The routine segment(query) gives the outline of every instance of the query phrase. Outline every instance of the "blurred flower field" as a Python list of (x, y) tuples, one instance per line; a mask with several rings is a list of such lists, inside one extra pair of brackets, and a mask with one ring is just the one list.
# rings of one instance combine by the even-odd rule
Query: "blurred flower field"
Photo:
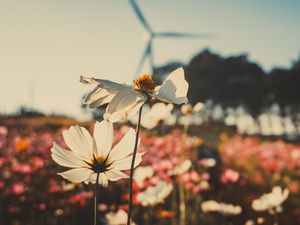
[[(291, 225), (300, 224), (300, 145), (288, 143), (281, 140), (263, 140), (258, 137), (241, 136), (232, 131), (228, 132), (225, 128), (214, 123), (207, 123), (200, 126), (190, 126), (189, 130), (177, 125), (158, 125), (155, 130), (142, 130), (139, 151), (144, 153), (142, 163), (135, 171), (133, 221), (137, 224), (175, 224), (208, 224), (275, 224), (274, 209), (279, 224)], [(45, 118), (37, 118), (33, 125), (29, 126), (24, 125), (24, 119), (15, 119), (0, 126), (0, 224), (11, 225), (28, 225), (43, 224), (56, 225), (61, 224), (68, 225), (91, 224), (93, 218), (91, 214), (93, 207), (93, 185), (73, 184), (56, 175), (65, 169), (58, 167), (52, 159), (50, 150), (54, 141), (66, 148), (61, 132), (66, 129), (69, 124), (59, 122), (55, 124), (44, 123)], [(128, 180), (124, 179), (117, 182), (111, 183), (107, 188), (99, 187), (99, 224), (126, 224), (126, 213), (128, 197)], [(253, 200), (258, 199), (265, 193), (270, 193), (276, 185), (289, 194), (278, 203), (278, 208), (273, 208), (260, 211), (253, 207)], [(118, 126), (115, 132), (114, 142), (119, 141), (128, 129), (130, 125), (124, 124)], [(92, 131), (92, 123), (82, 124)]]

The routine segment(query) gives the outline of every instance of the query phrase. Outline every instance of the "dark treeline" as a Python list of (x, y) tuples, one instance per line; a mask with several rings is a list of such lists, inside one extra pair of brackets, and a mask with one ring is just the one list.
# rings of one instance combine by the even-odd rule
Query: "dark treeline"
[(188, 65), (183, 65), (179, 63), (173, 63), (160, 67), (156, 69), (154, 75), (158, 82), (163, 79), (166, 74), (181, 65), (185, 68), (186, 78), (190, 84), (189, 93), (188, 92), (190, 102), (194, 104), (199, 101), (205, 101), (210, 98), (215, 102), (236, 106), (236, 105), (245, 104), (255, 112), (258, 112), (261, 108), (270, 104), (276, 102), (282, 106), (289, 105), (298, 105), (300, 102), (300, 96), (299, 92), (300, 86), (300, 58), (292, 64), (291, 68), (286, 69), (280, 68), (275, 68), (268, 73), (264, 72), (262, 68), (257, 64), (249, 61), (246, 54), (235, 56), (223, 57), (208, 50), (205, 50), (190, 61)]

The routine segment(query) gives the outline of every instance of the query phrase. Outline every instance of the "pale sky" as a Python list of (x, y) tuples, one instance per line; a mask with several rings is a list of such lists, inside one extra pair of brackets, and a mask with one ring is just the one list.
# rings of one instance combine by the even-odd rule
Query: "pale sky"
[[(82, 113), (80, 107), (81, 98), (90, 88), (79, 83), (79, 76), (83, 74), (128, 83), (132, 81), (138, 61), (144, 49), (143, 35), (144, 31), (127, 0), (92, 0), (88, 1), (70, 0), (0, 0), (0, 113), (12, 112), (20, 105), (29, 105), (48, 113), (51, 112), (62, 113), (84, 119), (87, 115)], [(204, 39), (156, 40), (154, 46), (154, 55), (155, 63), (159, 65), (174, 60), (178, 60), (186, 63), (203, 49), (207, 47), (224, 56), (233, 54), (248, 53), (251, 60), (259, 63), (267, 70), (274, 66), (290, 67), (291, 61), (299, 57), (300, 47), (300, 1), (296, 0), (253, 0), (249, 1), (233, 0), (206, 1), (196, 0), (177, 1), (173, 0), (137, 0), (151, 26), (158, 31), (176, 31), (214, 34), (218, 37), (211, 39)]]

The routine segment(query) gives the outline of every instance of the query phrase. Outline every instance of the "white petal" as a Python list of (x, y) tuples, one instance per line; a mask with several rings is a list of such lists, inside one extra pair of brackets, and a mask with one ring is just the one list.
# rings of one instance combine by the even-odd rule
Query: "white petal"
[(96, 122), (94, 130), (94, 139), (96, 144), (98, 156), (101, 156), (106, 157), (107, 153), (111, 150), (113, 139), (113, 124), (109, 122), (104, 120), (100, 122)]
[(188, 102), (187, 95), (188, 88), (189, 86), (187, 82), (184, 77), (184, 71), (182, 67), (180, 67), (174, 71), (170, 74), (168, 76), (164, 81), (161, 86), (158, 86), (155, 91), (155, 93), (151, 95), (161, 101), (167, 102), (168, 103), (172, 103), (179, 104), (186, 103)]
[[(99, 175), (98, 184), (103, 186), (106, 187), (108, 186), (108, 180), (105, 174), (106, 173), (100, 173)], [(89, 182), (90, 182), (94, 184), (96, 183), (97, 175), (97, 173), (93, 173), (88, 180), (87, 184)]]
[(86, 84), (98, 84), (98, 88), (102, 88), (105, 89), (111, 93), (117, 93), (125, 88), (131, 88), (130, 86), (123, 84), (116, 83), (111, 81), (102, 79), (97, 79), (92, 77), (88, 77), (82, 76), (80, 78), (80, 82)]
[(142, 100), (138, 102), (136, 102), (138, 103), (134, 105), (136, 106), (134, 106), (129, 110), (128, 110), (127, 114), (127, 118), (130, 118), (137, 114), (137, 113), (139, 110), (144, 104), (146, 100)]
[(87, 168), (76, 168), (74, 169), (73, 169), (66, 171), (62, 173), (57, 173), (60, 175), (64, 178), (72, 182), (77, 183), (79, 183), (88, 180), (91, 175), (93, 172), (93, 171)]
[(102, 105), (109, 103), (115, 95), (116, 94), (113, 94), (104, 89), (102, 89), (99, 85), (84, 98), (83, 103), (84, 104), (88, 105), (89, 108), (96, 108)]
[(99, 83), (98, 85), (104, 89), (106, 89), (108, 92), (116, 94), (117, 93), (123, 90), (130, 89), (132, 89), (133, 88), (125, 84), (121, 84), (114, 82), (113, 82), (109, 80), (99, 79), (94, 79)]
[(80, 82), (86, 84), (94, 84), (98, 82), (92, 77), (86, 77), (81, 75), (80, 78)]
[(106, 172), (105, 173), (108, 179), (108, 180), (112, 181), (116, 181), (123, 178), (127, 178), (129, 177), (128, 175), (124, 173), (119, 170), (111, 169), (113, 170), (110, 170)]
[(54, 161), (60, 165), (63, 166), (67, 167), (74, 168), (82, 167), (86, 165), (82, 159), (73, 152), (69, 150), (67, 150), (58, 145), (57, 145), (54, 141), (53, 146), (51, 149), (52, 155), (51, 155)]
[(68, 146), (72, 151), (86, 160), (90, 160), (92, 158), (93, 150), (93, 140), (88, 131), (84, 128), (77, 125), (75, 126), (71, 126), (68, 130), (64, 130), (63, 132), (63, 136), (65, 141)]
[(143, 126), (145, 128), (150, 130), (151, 129), (152, 129), (157, 126), (160, 120), (159, 120), (156, 118), (148, 114), (148, 115), (143, 116), (141, 120), (141, 126)]
[(147, 97), (140, 93), (132, 89), (124, 89), (115, 96), (112, 100), (108, 106), (104, 115), (104, 118), (112, 122), (116, 122), (124, 119), (134, 114), (138, 111), (140, 106), (147, 100)]
[(99, 178), (99, 182), (98, 183), (104, 187), (107, 187), (108, 185), (108, 180), (105, 174), (106, 173), (100, 173)]
[(129, 128), (129, 129), (122, 139), (115, 145), (110, 154), (110, 157), (112, 161), (120, 160), (121, 159), (127, 156), (133, 152), (134, 148), (136, 133), (133, 128)]
[[(115, 161), (112, 166), (114, 168), (112, 169), (121, 170), (129, 170), (131, 165), (132, 156), (128, 156), (130, 157), (127, 157), (123, 159)], [(137, 153), (136, 156), (134, 167), (138, 166), (141, 163), (142, 159), (142, 155), (144, 154), (140, 153)]]

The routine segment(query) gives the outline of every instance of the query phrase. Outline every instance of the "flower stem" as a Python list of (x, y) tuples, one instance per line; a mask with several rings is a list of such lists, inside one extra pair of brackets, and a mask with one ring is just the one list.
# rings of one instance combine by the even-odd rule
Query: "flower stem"
[[(185, 200), (186, 198), (185, 194), (184, 185), (182, 180), (180, 176), (179, 183), (179, 225), (185, 225), (186, 221), (186, 204)], [(183, 134), (189, 135), (188, 134), (189, 125), (184, 125), (184, 127)], [(181, 164), (184, 160), (184, 152), (181, 152), (180, 159), (181, 157)]]
[(186, 212), (185, 197), (185, 192), (183, 184), (181, 180), (180, 179), (179, 186), (179, 202), (180, 200), (179, 207), (179, 212), (180, 210), (179, 218), (180, 216), (179, 221), (179, 225), (185, 225), (186, 216)]
[(276, 211), (275, 210), (274, 217), (274, 225), (279, 225), (279, 213), (278, 215)]
[(134, 149), (132, 157), (130, 172), (129, 183), (129, 197), (128, 210), (127, 225), (130, 225), (131, 215), (132, 211), (133, 187), (132, 188), (133, 181), (133, 177), (135, 160), (137, 151), (139, 134), (141, 118), (142, 111), (143, 105), (142, 105), (139, 111), (138, 118), (138, 120), (136, 130), (136, 135)]
[(92, 224), (96, 225), (97, 223), (97, 193), (98, 185), (99, 177), (100, 173), (97, 173), (96, 181), (94, 187), (94, 223)]

